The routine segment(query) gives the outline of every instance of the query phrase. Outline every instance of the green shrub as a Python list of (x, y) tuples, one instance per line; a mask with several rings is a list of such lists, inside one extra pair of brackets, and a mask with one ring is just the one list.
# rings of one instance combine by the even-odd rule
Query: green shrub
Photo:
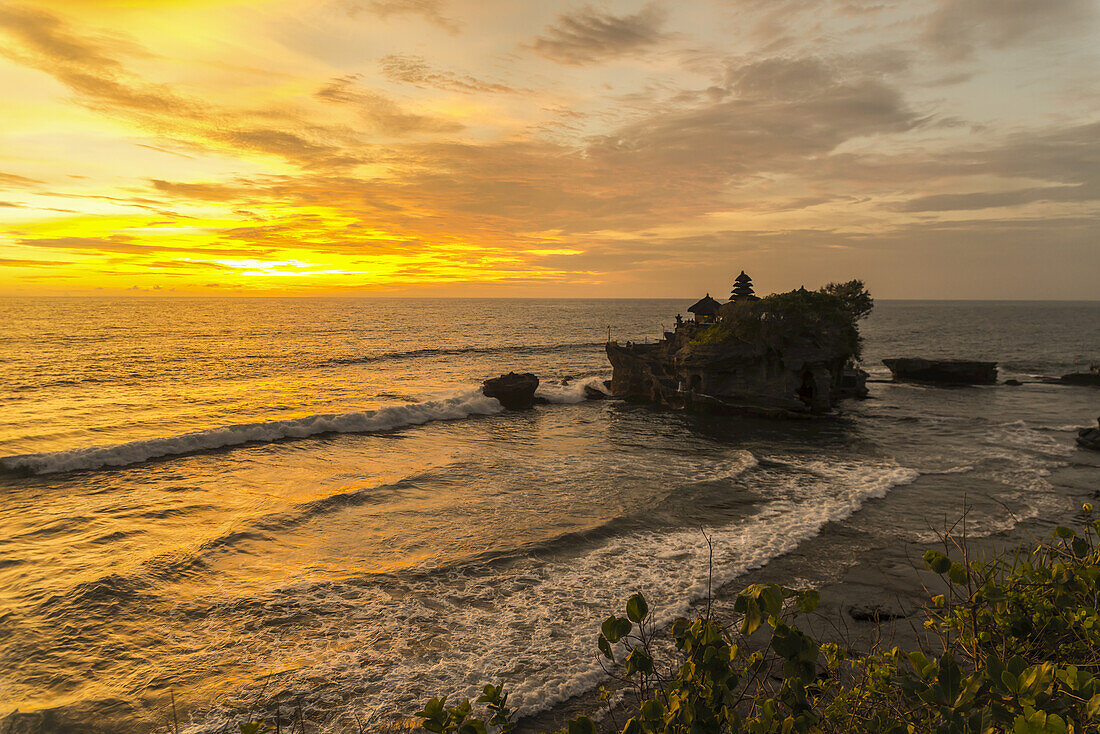
[(871, 311), (874, 302), (861, 281), (855, 280), (844, 284), (831, 283), (818, 291), (796, 290), (770, 295), (758, 301), (735, 301), (723, 305), (719, 322), (701, 329), (691, 341), (696, 345), (718, 344), (733, 340), (761, 345), (782, 351), (795, 342), (835, 343), (839, 350), (838, 358), (860, 358), (861, 342), (857, 322)]

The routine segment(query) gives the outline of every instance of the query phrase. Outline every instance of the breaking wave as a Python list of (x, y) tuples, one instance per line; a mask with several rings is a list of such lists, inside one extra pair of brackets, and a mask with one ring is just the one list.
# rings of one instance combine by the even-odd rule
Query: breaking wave
[(323, 414), (288, 420), (269, 421), (226, 426), (169, 437), (134, 441), (112, 446), (100, 446), (62, 451), (19, 455), (0, 458), (0, 470), (16, 473), (43, 474), (125, 466), (142, 463), (157, 458), (182, 455), (258, 442), (271, 442), (289, 438), (301, 438), (330, 433), (368, 433), (427, 423), (432, 421), (461, 419), (474, 415), (491, 415), (501, 411), (502, 407), (496, 399), (487, 397), (479, 391), (472, 391), (450, 398), (343, 414)]
[(331, 358), (319, 363), (321, 365), (334, 365), (365, 364), (396, 360), (438, 356), (453, 356), (473, 354), (491, 355), (498, 354), (551, 354), (572, 351), (587, 351), (603, 346), (603, 342), (573, 343), (541, 345), (521, 345), (486, 347), (450, 348), (435, 348), (386, 352), (370, 355), (360, 355)]

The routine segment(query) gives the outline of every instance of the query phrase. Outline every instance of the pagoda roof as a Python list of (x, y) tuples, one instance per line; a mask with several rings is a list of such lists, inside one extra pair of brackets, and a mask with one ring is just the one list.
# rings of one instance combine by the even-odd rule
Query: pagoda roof
[(739, 276), (735, 277), (735, 282), (740, 283), (751, 283), (751, 277), (749, 276), (742, 270)]
[(690, 313), (705, 315), (714, 315), (720, 312), (721, 304), (708, 294), (687, 309)]

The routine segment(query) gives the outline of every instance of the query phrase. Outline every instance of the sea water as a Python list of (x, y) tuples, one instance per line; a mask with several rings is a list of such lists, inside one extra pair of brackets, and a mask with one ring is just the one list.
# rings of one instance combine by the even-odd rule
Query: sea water
[[(183, 731), (216, 731), (251, 712), (299, 709), (317, 730), (403, 720), (431, 695), (473, 695), (485, 682), (504, 682), (525, 714), (551, 707), (603, 680), (592, 653), (600, 620), (642, 590), (658, 620), (670, 620), (707, 592), (831, 529), (849, 535), (853, 552), (874, 542), (918, 545), (934, 539), (933, 528), (963, 512), (974, 535), (999, 533), (1030, 521), (1071, 517), (1081, 489), (1059, 484), (1059, 471), (1072, 468), (1100, 475), (1095, 458), (1074, 446), (1074, 430), (1100, 415), (1100, 390), (1041, 384), (1032, 376), (1061, 374), (1100, 356), (1100, 303), (882, 302), (863, 325), (865, 366), (876, 379), (888, 377), (881, 358), (907, 356), (994, 360), (1025, 385), (948, 389), (872, 382), (870, 400), (844, 402), (840, 416), (818, 421), (781, 422), (692, 415), (585, 396), (610, 375), (603, 342), (656, 340), (690, 300), (119, 299), (0, 299), (0, 593), (0, 718), (19, 708), (124, 733), (163, 730), (175, 709)], [(512, 370), (536, 372), (546, 405), (512, 414), (478, 392), (480, 381)]]

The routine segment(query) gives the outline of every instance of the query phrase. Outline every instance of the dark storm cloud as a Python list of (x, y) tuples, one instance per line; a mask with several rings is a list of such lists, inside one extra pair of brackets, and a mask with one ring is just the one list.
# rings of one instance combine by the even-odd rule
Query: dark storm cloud
[(541, 55), (554, 61), (565, 64), (580, 65), (592, 63), (637, 52), (653, 46), (665, 38), (661, 30), (665, 18), (664, 13), (651, 5), (633, 15), (615, 16), (587, 7), (575, 12), (560, 15), (556, 24), (546, 27), (543, 35), (537, 36), (531, 47)]
[(1065, 35), (1073, 35), (1094, 29), (1097, 16), (1097, 4), (1092, 0), (939, 0), (936, 8), (929, 17), (924, 39), (946, 58), (957, 60), (969, 57), (981, 43), (1000, 48), (1030, 40), (1050, 40)]
[(392, 81), (406, 83), (423, 88), (428, 87), (450, 91), (473, 93), (514, 93), (516, 89), (506, 85), (485, 81), (472, 76), (439, 69), (432, 67), (421, 57), (410, 55), (391, 54), (380, 59), (379, 64), (383, 75)]

